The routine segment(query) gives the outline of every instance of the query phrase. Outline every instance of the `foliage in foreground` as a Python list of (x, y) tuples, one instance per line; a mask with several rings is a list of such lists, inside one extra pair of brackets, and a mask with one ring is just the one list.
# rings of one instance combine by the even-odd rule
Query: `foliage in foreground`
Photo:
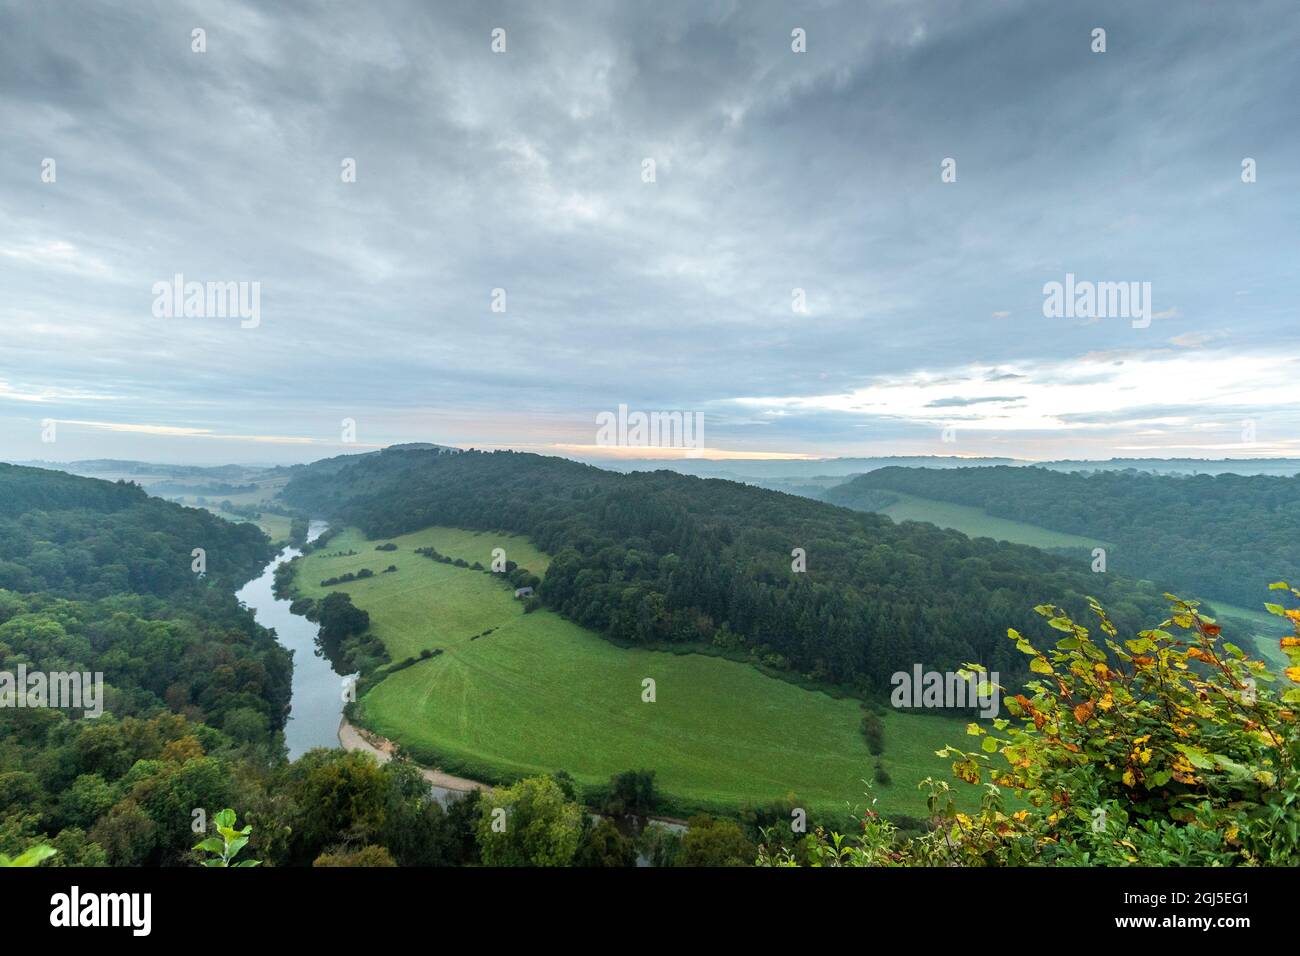
[[(1221, 637), (1219, 625), (1199, 613), (1196, 604), (1171, 597), (1171, 617), (1124, 643), (1103, 609), (1093, 602), (1103, 643), (1053, 605), (1036, 608), (1062, 636), (1044, 653), (1012, 629), (1008, 634), (1038, 677), (1005, 703), (1014, 720), (995, 719), (990, 730), (972, 722), (967, 732), (981, 739), (978, 750), (943, 749), (959, 779), (986, 787), (978, 812), (958, 813), (947, 782), (925, 780), (934, 827), (928, 833), (906, 840), (871, 808), (861, 818), (862, 831), (852, 837), (819, 829), (791, 848), (771, 846), (771, 830), (759, 852), (758, 866), (1073, 865), (1259, 865), (1300, 865), (1300, 732), (1295, 713), (1300, 687), (1273, 688), (1277, 676)], [(1296, 633), (1280, 642), (1291, 664), (1285, 678), (1300, 683), (1300, 609), (1268, 604), (1267, 610), (1287, 620)], [(1300, 590), (1281, 583), (1271, 586), (1300, 598)]]
[(212, 854), (211, 858), (204, 859), (200, 865), (207, 867), (258, 867), (261, 861), (245, 859), (236, 863), (234, 859), (243, 848), (248, 844), (252, 830), (251, 825), (247, 825), (240, 830), (235, 830), (236, 816), (234, 810), (226, 807), (215, 816), (214, 821), (219, 836), (207, 838), (194, 846), (194, 850)]
[(43, 861), (57, 854), (57, 850), (47, 845), (41, 844), (30, 848), (16, 857), (12, 858), (6, 854), (0, 853), (0, 868), (28, 868), (40, 866)]

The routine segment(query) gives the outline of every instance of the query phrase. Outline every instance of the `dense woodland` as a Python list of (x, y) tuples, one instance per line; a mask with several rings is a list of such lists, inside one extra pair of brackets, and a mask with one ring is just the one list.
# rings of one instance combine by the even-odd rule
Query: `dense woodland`
[(184, 508), (150, 496), (135, 483), (98, 481), (49, 470), (0, 464), (0, 588), (18, 591), (44, 591), (70, 597), (95, 598), (121, 593), (167, 596), (194, 589), (193, 548), (203, 548), (207, 583), (228, 589), (241, 585), (253, 570), (266, 563), (274, 553), (265, 536), (254, 525), (230, 523), (201, 510)]
[[(498, 791), (495, 805), (538, 821), (528, 840), (502, 840), (483, 825), (488, 808), (472, 797), (440, 807), (416, 767), (403, 759), (378, 766), (370, 756), (341, 750), (314, 750), (293, 762), (286, 761), (282, 733), (291, 691), (291, 657), (234, 597), (234, 590), (270, 560), (271, 546), (260, 530), (147, 496), (138, 486), (76, 477), (56, 471), (0, 465), (0, 544), (5, 578), (0, 585), (0, 672), (103, 672), (103, 716), (54, 707), (0, 707), (0, 866), (31, 851), (55, 851), (45, 866), (193, 866), (202, 855), (195, 849), (224, 807), (238, 808), (239, 824), (253, 827), (243, 858), (277, 866), (429, 866), (503, 862), (628, 866), (637, 856), (627, 814), (643, 814), (654, 801), (652, 775), (631, 773), (611, 779), (608, 796), (594, 795), (610, 817), (596, 824), (579, 806), (572, 784), (562, 772)], [(686, 841), (653, 829), (645, 835), (645, 849), (658, 864), (752, 863), (759, 825), (789, 811), (749, 811), (741, 821), (699, 820), (699, 834)], [(333, 593), (319, 603), (325, 650), (364, 631), (366, 622), (344, 593)], [(209, 573), (201, 578), (192, 569), (194, 546), (208, 551)], [(550, 796), (543, 806), (531, 800), (538, 790)]]
[[(970, 538), (925, 524), (895, 525), (890, 519), (728, 481), (706, 480), (668, 472), (617, 474), (565, 460), (511, 452), (446, 454), (416, 450), (391, 450), (340, 466), (336, 460), (297, 472), (283, 496), (300, 509), (359, 526), (372, 537), (389, 537), (435, 524), (527, 534), (537, 546), (555, 555), (539, 591), (547, 605), (619, 642), (641, 645), (694, 644), (746, 651), (767, 665), (868, 692), (885, 689), (891, 674), (917, 663), (945, 669), (976, 661), (1011, 678), (1025, 673), (1024, 658), (1004, 639), (1008, 626), (1030, 626), (1033, 607), (1045, 600), (1082, 612), (1089, 594), (1104, 600), (1118, 621), (1132, 626), (1158, 618), (1163, 602), (1157, 590), (1114, 574), (1095, 575), (1072, 562), (1032, 548)], [(806, 551), (806, 573), (791, 570), (795, 547)]]
[(825, 493), (827, 501), (852, 507), (875, 507), (874, 493), (885, 490), (978, 507), (992, 515), (1106, 541), (1109, 572), (1150, 580), (1185, 596), (1210, 597), (1256, 609), (1265, 601), (1268, 585), (1279, 579), (1300, 580), (1300, 477), (1220, 475), (1157, 475), (1130, 470), (1064, 473), (1035, 467), (988, 467), (945, 470), (890, 467), (871, 472)]
[[(291, 658), (235, 599), (232, 591), (271, 557), (269, 542), (259, 530), (147, 496), (138, 486), (76, 477), (56, 471), (0, 465), (0, 667), (5, 670), (103, 672), (106, 714), (96, 719), (63, 709), (0, 708), (0, 852), (12, 853), (43, 834), (52, 838), (62, 864), (109, 862), (174, 862), (189, 848), (190, 826), (171, 812), (170, 799), (197, 799), (203, 785), (214, 788), (205, 796), (218, 799), (233, 786), (237, 761), (263, 766), (283, 751), (280, 735), (290, 700)], [(194, 572), (194, 548), (206, 551), (207, 574)], [(185, 811), (210, 804), (189, 801)]]

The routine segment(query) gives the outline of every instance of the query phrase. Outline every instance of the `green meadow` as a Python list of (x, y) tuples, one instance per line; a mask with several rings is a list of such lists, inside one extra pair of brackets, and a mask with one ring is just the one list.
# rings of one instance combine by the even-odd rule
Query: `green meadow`
[[(268, 504), (285, 483), (287, 479), (279, 478), (255, 482), (257, 490), (225, 495), (211, 495), (183, 494), (166, 496), (171, 500), (189, 507), (202, 508), (222, 518), (239, 523), (251, 520), (220, 509), (221, 502), (226, 501), (237, 507), (255, 507)], [(289, 543), (291, 524), (291, 517), (265, 512), (259, 518), (251, 522), (267, 534), (277, 547), (283, 547)], [(205, 503), (198, 503), (201, 497)]]
[[(1294, 633), (1283, 620), (1262, 610), (1255, 610), (1208, 599), (1225, 627), (1224, 634), (1230, 636), (1235, 626), (1247, 628), (1262, 659), (1278, 674), (1292, 665), (1280, 646), (1280, 639)], [(1279, 677), (1282, 681), (1286, 682), (1286, 677)]]
[(213, 514), (234, 523), (252, 523), (266, 533), (276, 547), (283, 547), (289, 543), (292, 519), (286, 516), (268, 513), (264, 513), (256, 520), (247, 519), (227, 512), (222, 512), (218, 508), (194, 504), (190, 507), (201, 507)]
[[(806, 807), (835, 811), (862, 801), (863, 779), (873, 779), (875, 763), (860, 732), (861, 704), (767, 676), (746, 664), (717, 657), (618, 647), (545, 608), (526, 615), (507, 587), (486, 573), (455, 567), (414, 554), (414, 548), (429, 545), (446, 555), (489, 565), (493, 547), (504, 547), (508, 559), (541, 574), (548, 559), (522, 538), (433, 527), (391, 540), (400, 550), (385, 553), (351, 529), (302, 561), (297, 582), (302, 595), (315, 597), (341, 589), (370, 614), (372, 629), (396, 662), (437, 647), (444, 653), (391, 673), (361, 698), (361, 723), (400, 744), (419, 761), (474, 778), (495, 781), (564, 769), (584, 786), (605, 785), (610, 775), (628, 769), (654, 768), (661, 789), (675, 807), (725, 810), (795, 794)], [(925, 797), (915, 785), (928, 775), (951, 780), (948, 762), (933, 755), (941, 745), (965, 743), (965, 721), (951, 718), (890, 712), (884, 716), (885, 750), (881, 759), (893, 782), (872, 785), (882, 811), (922, 815)], [(318, 581), (363, 568), (374, 570), (374, 578), (323, 588)], [(642, 701), (645, 679), (654, 680), (655, 702)], [(398, 571), (380, 574), (391, 563)]]
[(959, 531), (970, 537), (984, 537), (1046, 549), (1057, 548), (1084, 548), (1107, 547), (1107, 543), (1097, 539), (1051, 530), (1035, 525), (988, 515), (981, 508), (919, 497), (891, 491), (899, 500), (879, 511), (892, 518), (895, 522), (910, 521), (930, 522), (941, 527)]

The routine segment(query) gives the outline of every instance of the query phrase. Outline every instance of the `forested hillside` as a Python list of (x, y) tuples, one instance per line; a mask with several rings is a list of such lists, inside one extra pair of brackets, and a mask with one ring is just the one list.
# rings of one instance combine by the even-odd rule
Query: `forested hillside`
[(96, 598), (124, 592), (165, 596), (196, 587), (192, 551), (203, 548), (207, 581), (229, 589), (243, 582), (274, 555), (268, 540), (255, 526), (225, 521), (201, 510), (185, 508), (148, 495), (136, 484), (82, 478), (57, 471), (0, 464), (0, 588), (22, 591), (47, 591), (69, 597)]
[(1209, 596), (1256, 609), (1265, 598), (1268, 585), (1279, 579), (1300, 580), (1300, 477), (1220, 475), (1154, 475), (1135, 471), (1066, 473), (1033, 467), (983, 467), (946, 470), (887, 468), (863, 475), (825, 493), (825, 500), (850, 507), (876, 508), (882, 490), (980, 507), (988, 514), (1111, 542), (1106, 561), (1111, 572), (1148, 579), (1188, 597)]
[[(446, 454), (419, 451), (386, 451), (338, 469), (302, 471), (284, 490), (285, 499), (304, 511), (358, 525), (371, 537), (396, 535), (435, 524), (522, 533), (554, 557), (540, 590), (544, 600), (563, 614), (618, 641), (638, 644), (699, 643), (754, 649), (765, 662), (820, 680), (880, 691), (894, 672), (919, 662), (944, 669), (975, 660), (1010, 677), (1024, 673), (1024, 659), (1005, 638), (1007, 626), (1029, 626), (1034, 606), (1049, 600), (1068, 608), (1084, 609), (1088, 593), (1103, 598), (1119, 620), (1134, 626), (1159, 615), (1160, 595), (1117, 575), (1095, 575), (1036, 549), (982, 540), (924, 525), (899, 526), (885, 518), (727, 481), (699, 479), (667, 472), (617, 474), (565, 460), (511, 452)], [(792, 572), (792, 549), (806, 552), (806, 573)]]
[[(287, 652), (235, 600), (233, 590), (270, 558), (270, 545), (258, 529), (149, 497), (138, 486), (81, 478), (55, 471), (0, 465), (0, 671), (103, 673), (103, 716), (85, 716), (83, 710), (49, 707), (0, 707), (0, 853), (14, 854), (46, 836), (59, 852), (55, 865), (183, 861), (192, 845), (191, 810), (219, 807), (241, 789), (235, 778), (261, 774), (281, 753), (280, 735), (290, 698), (291, 661)], [(193, 548), (205, 549), (209, 572), (202, 578), (193, 571)]]

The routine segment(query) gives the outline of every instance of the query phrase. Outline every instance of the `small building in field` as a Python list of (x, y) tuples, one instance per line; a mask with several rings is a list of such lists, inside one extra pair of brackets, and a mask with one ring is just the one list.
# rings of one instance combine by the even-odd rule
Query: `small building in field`
[(515, 590), (514, 595), (516, 599), (521, 599), (533, 596), (535, 590), (531, 587), (523, 587)]

